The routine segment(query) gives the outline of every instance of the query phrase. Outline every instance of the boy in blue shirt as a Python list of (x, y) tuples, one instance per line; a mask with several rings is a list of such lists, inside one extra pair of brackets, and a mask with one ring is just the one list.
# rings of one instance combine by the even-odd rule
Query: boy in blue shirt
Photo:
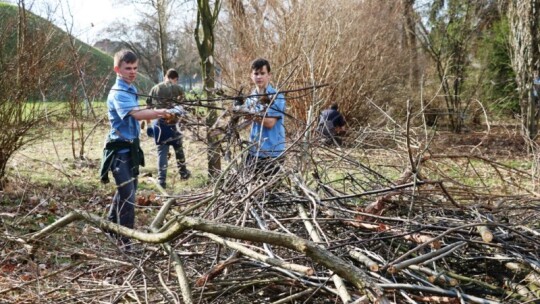
[[(128, 50), (121, 50), (114, 55), (114, 70), (118, 77), (107, 98), (108, 116), (111, 127), (105, 145), (101, 171), (101, 180), (105, 183), (109, 182), (108, 171), (112, 172), (117, 188), (110, 207), (108, 219), (113, 222), (134, 229), (136, 192), (138, 182), (139, 166), (144, 166), (144, 155), (139, 143), (140, 127), (139, 121), (168, 117), (172, 115), (168, 109), (139, 109), (137, 90), (133, 84), (137, 76), (138, 58), (136, 54)], [(120, 245), (124, 245), (125, 249), (129, 250), (129, 237), (119, 237)]]
[(286, 105), (284, 96), (280, 94), (270, 85), (271, 73), (270, 63), (266, 59), (260, 58), (253, 61), (251, 65), (251, 79), (256, 86), (251, 95), (255, 95), (246, 100), (245, 106), (252, 112), (257, 114), (249, 117), (252, 121), (250, 136), (250, 141), (253, 145), (250, 149), (246, 162), (249, 165), (255, 165), (255, 172), (262, 173), (266, 176), (271, 176), (277, 173), (280, 168), (280, 164), (276, 160), (285, 150), (285, 132), (284, 121)]

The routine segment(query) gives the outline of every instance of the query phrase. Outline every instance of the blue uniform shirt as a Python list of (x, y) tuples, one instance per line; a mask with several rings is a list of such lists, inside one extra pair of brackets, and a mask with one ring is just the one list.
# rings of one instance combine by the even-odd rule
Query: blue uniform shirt
[(130, 141), (139, 137), (140, 131), (140, 125), (138, 121), (130, 115), (127, 114), (134, 109), (139, 109), (136, 88), (131, 84), (126, 83), (124, 80), (118, 77), (115, 84), (110, 91), (107, 99), (108, 115), (111, 127), (111, 131), (108, 135), (108, 141)]
[[(265, 158), (271, 157), (274, 158), (279, 156), (285, 151), (285, 131), (284, 122), (286, 103), (284, 96), (282, 94), (278, 94), (274, 100), (274, 95), (269, 95), (269, 99), (273, 100), (269, 106), (266, 106), (259, 103), (259, 97), (253, 97), (246, 99), (246, 106), (251, 110), (267, 117), (273, 117), (278, 119), (273, 128), (266, 128), (257, 122), (253, 122), (250, 135), (250, 141), (255, 144), (250, 150), (250, 154), (256, 157)], [(272, 94), (276, 94), (277, 92), (274, 88), (269, 85), (266, 90), (266, 93)], [(255, 95), (257, 94), (256, 90), (251, 94)]]

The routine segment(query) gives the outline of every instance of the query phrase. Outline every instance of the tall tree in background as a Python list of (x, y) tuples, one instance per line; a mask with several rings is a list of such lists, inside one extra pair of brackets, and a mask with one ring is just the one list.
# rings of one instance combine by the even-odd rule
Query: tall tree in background
[(510, 25), (510, 42), (512, 50), (512, 66), (516, 75), (516, 80), (520, 102), (521, 116), (521, 121), (524, 135), (532, 139), (536, 137), (538, 133), (538, 106), (537, 101), (531, 93), (534, 76), (540, 70), (539, 37), (539, 19), (540, 0), (514, 0), (508, 2), (507, 12)]
[[(222, 1), (218, 0), (213, 1), (213, 6), (210, 0), (197, 0), (197, 19), (194, 34), (201, 62), (201, 67), (203, 82), (203, 86), (204, 90), (209, 97), (212, 97), (215, 86), (215, 63), (214, 56), (215, 38), (214, 40), (215, 29)], [(217, 136), (211, 134), (210, 129), (216, 122), (218, 117), (218, 112), (214, 109), (209, 109), (206, 120), (206, 124), (208, 127), (207, 137), (208, 145), (208, 171), (211, 178), (217, 176), (221, 170), (221, 157), (219, 143)]]
[(120, 22), (116, 22), (106, 30), (109, 34), (121, 39), (122, 43), (126, 45), (140, 56), (140, 69), (143, 73), (147, 73), (155, 82), (161, 81), (164, 73), (168, 68), (174, 67), (173, 60), (179, 49), (175, 44), (175, 33), (170, 28), (174, 9), (177, 8), (177, 0), (124, 0), (120, 2), (127, 5), (136, 5), (141, 8), (139, 12), (140, 18), (138, 22), (134, 24), (124, 24)]
[(469, 54), (469, 47), (472, 43), (476, 29), (475, 16), (475, 9), (476, 1), (470, 0), (436, 0), (431, 3), (429, 11), (429, 16), (427, 24), (421, 24), (421, 41), (425, 49), (434, 61), (438, 77), (442, 87), (447, 111), (448, 111), (452, 130), (457, 133), (461, 132), (463, 121), (462, 117), (465, 106), (463, 103), (463, 88), (466, 76), (466, 71), (470, 63), (468, 58)]
[(418, 52), (416, 34), (416, 27), (417, 21), (416, 13), (414, 10), (414, 6), (415, 0), (402, 0), (402, 4), (404, 24), (404, 37), (405, 47), (409, 54), (409, 64), (410, 62), (409, 70), (408, 83), (410, 88), (412, 92), (417, 91), (419, 86), (420, 72), (418, 62)]
[(150, 0), (155, 9), (157, 14), (158, 34), (158, 45), (160, 53), (160, 60), (161, 70), (163, 74), (170, 66), (168, 62), (167, 51), (168, 43), (167, 26), (170, 18), (170, 6), (173, 4), (174, 0)]
[(170, 64), (172, 55), (169, 50), (172, 46), (169, 37), (169, 33), (168, 26), (170, 22), (173, 9), (176, 3), (176, 0), (132, 0), (132, 1), (150, 8), (148, 11), (141, 12), (143, 18), (139, 26), (141, 29), (145, 30), (155, 37), (157, 44), (159, 59), (159, 69), (161, 73), (156, 74), (163, 76), (164, 72), (169, 68), (172, 68)]

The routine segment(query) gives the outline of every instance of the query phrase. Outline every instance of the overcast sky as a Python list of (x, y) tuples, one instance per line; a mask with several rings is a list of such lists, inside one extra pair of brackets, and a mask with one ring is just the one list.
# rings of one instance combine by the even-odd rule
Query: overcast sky
[[(92, 45), (95, 41), (105, 38), (98, 34), (112, 22), (118, 19), (137, 18), (135, 8), (131, 6), (119, 5), (118, 0), (26, 0), (26, 6), (33, 12), (45, 18), (51, 19), (54, 23), (62, 29), (66, 31), (65, 19), (71, 27), (73, 24), (72, 34), (81, 40)], [(16, 4), (17, 0), (9, 0), (9, 2)]]
[[(118, 0), (25, 0), (26, 7), (34, 13), (52, 21), (63, 30), (66, 30), (65, 19), (69, 26), (74, 26), (70, 30), (74, 36), (91, 45), (101, 39), (108, 38), (101, 32), (114, 21), (121, 21), (124, 23), (132, 23), (137, 21), (140, 17), (140, 12), (146, 12), (148, 8), (139, 4), (138, 8), (133, 5), (121, 5)], [(182, 20), (194, 20), (196, 13), (195, 7), (188, 1), (183, 0), (175, 2), (178, 4), (174, 15), (176, 19), (171, 21), (170, 27), (175, 24), (182, 24)], [(7, 0), (8, 3), (16, 4), (18, 0)]]

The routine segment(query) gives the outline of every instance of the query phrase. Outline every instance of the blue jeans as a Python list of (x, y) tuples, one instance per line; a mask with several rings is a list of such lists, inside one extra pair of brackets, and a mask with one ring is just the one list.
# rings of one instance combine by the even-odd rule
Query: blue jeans
[(110, 206), (108, 219), (113, 222), (129, 228), (133, 228), (135, 219), (135, 205), (136, 193), (138, 182), (137, 177), (133, 174), (130, 154), (129, 153), (118, 153), (115, 157), (111, 169), (117, 188)]
[(166, 181), (167, 172), (168, 164), (168, 157), (169, 147), (172, 146), (174, 150), (175, 154), (176, 162), (178, 168), (180, 172), (186, 171), (185, 157), (181, 140), (180, 140), (175, 144), (169, 144), (157, 145), (158, 163), (158, 180), (160, 184), (164, 184)]

